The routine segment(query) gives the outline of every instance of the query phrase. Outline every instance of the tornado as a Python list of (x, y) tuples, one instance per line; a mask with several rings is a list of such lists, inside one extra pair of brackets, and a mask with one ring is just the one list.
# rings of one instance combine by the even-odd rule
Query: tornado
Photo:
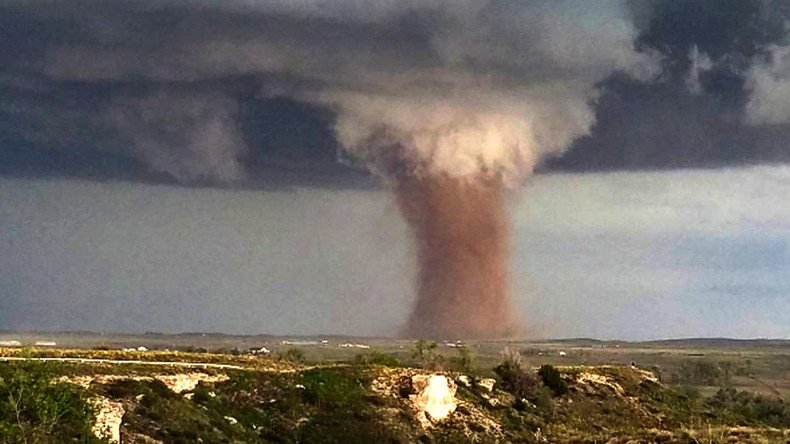
[[(249, 135), (270, 133), (250, 120), (250, 102), (287, 99), (327, 116), (332, 138), (302, 148), (336, 147), (345, 163), (370, 170), (392, 194), (414, 237), (416, 273), (402, 278), (414, 282), (414, 294), (403, 294), (403, 301), (415, 301), (401, 331), (404, 336), (442, 338), (496, 338), (512, 336), (519, 317), (510, 310), (509, 268), (510, 242), (506, 197), (518, 192), (543, 160), (561, 155), (577, 140), (589, 134), (595, 122), (594, 106), (608, 78), (647, 83), (663, 70), (661, 58), (637, 43), (638, 32), (627, 0), (517, 0), (323, 1), (144, 1), (98, 8), (91, 2), (76, 0), (104, 14), (85, 16), (67, 12), (79, 40), (48, 39), (43, 59), (28, 64), (39, 69), (31, 79), (46, 78), (67, 85), (126, 85), (112, 101), (94, 111), (106, 137), (117, 141), (107, 149), (138, 160), (155, 173), (166, 174), (182, 182), (233, 184), (256, 173), (246, 167), (257, 151)], [(149, 30), (151, 17), (161, 12), (175, 15), (179, 24), (165, 33), (149, 32), (106, 34), (114, 22), (122, 30)], [(59, 143), (67, 125), (56, 120), (51, 125), (27, 125), (36, 130), (29, 140), (40, 138), (39, 126), (50, 127), (49, 138)], [(43, 8), (48, 16), (73, 7), (72, 3)], [(297, 129), (298, 143), (310, 145)], [(25, 91), (38, 84), (24, 81)], [(108, 26), (95, 26), (99, 16)], [(72, 113), (46, 113), (71, 118)], [(264, 143), (279, 146), (276, 139)]]
[(504, 188), (500, 180), (477, 176), (455, 178), (445, 175), (421, 177), (410, 175), (399, 178), (395, 191), (399, 208), (413, 232), (416, 242), (418, 269), (416, 282), (417, 296), (412, 312), (402, 333), (405, 337), (458, 338), (503, 338), (514, 333), (508, 293), (508, 270), (509, 232), (504, 205)]

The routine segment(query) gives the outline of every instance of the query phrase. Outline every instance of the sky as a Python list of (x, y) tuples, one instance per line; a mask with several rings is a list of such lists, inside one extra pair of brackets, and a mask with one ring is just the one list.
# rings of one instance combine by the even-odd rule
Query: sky
[[(0, 247), (5, 253), (0, 260), (0, 321), (4, 328), (141, 332), (215, 331), (237, 333), (384, 335), (397, 333), (414, 297), (411, 235), (385, 190), (325, 190), (310, 188), (281, 191), (232, 191), (62, 179), (7, 179), (0, 180)], [(790, 208), (783, 203), (790, 188), (790, 167), (754, 167), (746, 169), (640, 173), (550, 174), (536, 176), (511, 199), (515, 235), (512, 274), (515, 311), (531, 337), (591, 337), (615, 339), (642, 339), (695, 336), (788, 337), (790, 322), (790, 284), (785, 275), (790, 262)]]
[(790, 3), (780, 0), (722, 0), (715, 3), (686, 0), (560, 1), (266, 1), (250, 0), (70, 1), (0, 0), (0, 193), (0, 329), (385, 335), (398, 333), (414, 299), (415, 245), (389, 190), (399, 174), (494, 175), (507, 184), (512, 235), (511, 272), (513, 306), (528, 336), (633, 339), (703, 336), (790, 338), (789, 252), (790, 208)]

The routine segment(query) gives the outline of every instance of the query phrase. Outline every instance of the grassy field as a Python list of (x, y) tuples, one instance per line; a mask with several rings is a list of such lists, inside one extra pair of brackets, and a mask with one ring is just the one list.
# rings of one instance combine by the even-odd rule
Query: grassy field
[[(0, 442), (107, 442), (113, 437), (96, 433), (96, 420), (115, 408), (123, 413), (118, 419), (125, 442), (476, 442), (790, 442), (790, 341), (685, 340), (635, 343), (586, 340), (443, 343), (370, 338), (286, 338), (265, 336), (185, 335), (0, 334), (0, 341), (17, 341), (23, 346), (0, 348)], [(455, 380), (461, 375), (470, 375), (472, 385), (458, 384), (459, 409), (447, 421), (426, 425), (417, 420), (401, 383), (415, 374), (443, 374)], [(490, 376), (497, 380), (493, 393), (482, 389), (473, 382)], [(29, 346), (38, 341), (56, 342), (56, 346)], [(247, 351), (264, 347), (270, 353), (253, 355)], [(175, 387), (187, 380), (185, 391)]]
[[(665, 382), (695, 386), (706, 393), (725, 383), (738, 388), (746, 388), (760, 393), (790, 396), (790, 341), (765, 340), (691, 339), (643, 342), (601, 341), (585, 339), (552, 341), (471, 341), (464, 344), (474, 357), (476, 369), (483, 374), (489, 373), (501, 360), (503, 349), (508, 348), (519, 351), (526, 363), (536, 368), (543, 364), (562, 365), (629, 365), (634, 362), (639, 367), (657, 372)], [(240, 336), (211, 334), (193, 334), (171, 335), (157, 334), (123, 335), (87, 333), (0, 333), (0, 341), (17, 341), (24, 346), (30, 346), (40, 341), (56, 342), (58, 350), (50, 350), (46, 347), (38, 347), (38, 353), (49, 353), (54, 356), (66, 349), (110, 349), (116, 351), (143, 346), (151, 352), (140, 355), (142, 359), (183, 359), (169, 354), (164, 350), (212, 352), (222, 354), (225, 361), (231, 353), (244, 355), (252, 348), (265, 347), (275, 355), (289, 349), (298, 350), (308, 362), (324, 363), (347, 362), (366, 350), (377, 350), (394, 356), (402, 363), (413, 363), (414, 341), (383, 338), (313, 337)], [(438, 342), (435, 353), (449, 359), (457, 355), (456, 343)], [(20, 348), (10, 349), (5, 353), (17, 353)]]

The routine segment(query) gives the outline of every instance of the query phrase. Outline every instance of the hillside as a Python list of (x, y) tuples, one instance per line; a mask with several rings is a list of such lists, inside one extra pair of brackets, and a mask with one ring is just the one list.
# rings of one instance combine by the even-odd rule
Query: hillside
[[(651, 371), (621, 366), (543, 366), (539, 372), (520, 363), (518, 357), (508, 357), (495, 369), (494, 379), (446, 362), (443, 370), (401, 366), (389, 355), (369, 350), (351, 362), (320, 365), (303, 363), (299, 353), (289, 352), (277, 357), (237, 356), (170, 352), (42, 351), (4, 350), (1, 355), (21, 360), (0, 363), (0, 437), (2, 442), (62, 442), (74, 439), (84, 442), (164, 443), (177, 442), (276, 442), (291, 443), (448, 442), (790, 442), (790, 410), (786, 402), (724, 388), (708, 399), (662, 383)], [(423, 366), (437, 368), (435, 360), (422, 359)], [(40, 361), (41, 356), (65, 361)]]

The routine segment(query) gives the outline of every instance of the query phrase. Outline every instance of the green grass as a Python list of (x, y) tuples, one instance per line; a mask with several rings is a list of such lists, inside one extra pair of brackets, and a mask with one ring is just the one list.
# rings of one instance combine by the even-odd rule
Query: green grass
[(0, 364), (0, 443), (59, 443), (75, 440), (86, 443), (104, 442), (94, 437), (91, 431), (94, 414), (93, 407), (86, 401), (86, 394), (74, 385), (55, 382), (55, 377), (61, 370), (56, 364), (22, 363), (18, 364)]
[[(124, 430), (167, 442), (436, 442), (500, 441), (539, 442), (543, 438), (558, 442), (605, 442), (609, 439), (684, 442), (788, 442), (790, 423), (787, 394), (790, 357), (785, 349), (665, 349), (658, 347), (598, 349), (569, 343), (508, 346), (520, 352), (517, 363), (502, 355), (503, 344), (478, 343), (459, 348), (382, 341), (364, 353), (320, 346), (284, 353), (286, 359), (200, 353), (148, 352), (119, 352), (115, 350), (15, 350), (16, 356), (91, 357), (153, 361), (176, 357), (180, 361), (240, 364), (244, 370), (187, 368), (138, 364), (61, 363), (21, 362), (0, 364), (0, 442), (99, 442), (90, 433), (94, 413), (88, 398), (97, 395), (123, 401), (126, 410)], [(407, 398), (375, 389), (383, 378), (395, 384), (404, 375), (432, 371), (473, 374), (473, 380), (495, 374), (500, 382), (491, 394), (475, 386), (458, 386), (459, 408), (449, 420), (423, 430), (413, 413)], [(174, 393), (157, 380), (123, 380), (84, 389), (55, 381), (61, 376), (100, 375), (150, 376), (193, 371), (228, 375), (229, 381), (199, 384), (189, 396)], [(644, 372), (627, 367), (631, 360), (660, 376), (661, 382), (651, 381)], [(334, 356), (321, 363), (317, 351)], [(24, 400), (16, 402), (20, 387)]]

